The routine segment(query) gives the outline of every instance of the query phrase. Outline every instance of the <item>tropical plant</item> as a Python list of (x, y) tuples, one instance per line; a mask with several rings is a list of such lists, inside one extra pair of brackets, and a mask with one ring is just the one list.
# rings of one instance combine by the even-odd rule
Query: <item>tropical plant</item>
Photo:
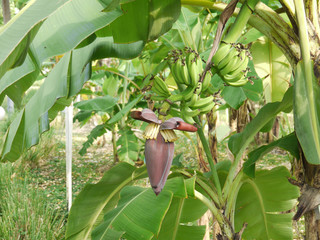
[[(15, 118), (7, 132), (1, 154), (1, 161), (16, 161), (24, 150), (38, 143), (40, 134), (49, 129), (49, 123), (61, 109), (70, 104), (73, 98), (90, 78), (93, 60), (109, 57), (133, 59), (143, 51), (146, 57), (154, 58), (151, 63), (160, 64), (160, 70), (154, 65), (141, 65), (145, 75), (152, 73), (152, 77), (141, 83), (141, 94), (132, 99), (118, 112), (105, 123), (110, 124), (125, 120), (129, 112), (140, 100), (147, 104), (149, 98), (142, 100), (145, 95), (156, 102), (160, 121), (164, 121), (169, 115), (180, 118), (170, 130), (188, 122), (197, 124), (197, 133), (203, 146), (210, 168), (208, 173), (173, 167), (162, 192), (156, 198), (150, 189), (130, 186), (134, 181), (146, 177), (146, 167), (137, 168), (127, 163), (120, 163), (106, 173), (99, 183), (86, 186), (75, 201), (69, 216), (66, 235), (66, 239), (202, 239), (206, 229), (194, 223), (208, 209), (212, 212), (222, 231), (216, 236), (221, 239), (292, 239), (292, 213), (283, 213), (292, 209), (299, 194), (298, 188), (287, 181), (290, 174), (283, 166), (269, 170), (255, 170), (255, 165), (261, 156), (274, 147), (278, 146), (292, 153), (305, 175), (297, 175), (297, 185), (305, 186), (295, 219), (306, 213), (306, 226), (316, 219), (312, 211), (316, 203), (308, 204), (311, 198), (303, 197), (318, 193), (317, 177), (320, 157), (319, 103), (316, 98), (319, 94), (319, 21), (319, 3), (314, 0), (293, 0), (269, 1), (247, 0), (238, 5), (238, 1), (234, 0), (228, 4), (206, 0), (156, 1), (66, 0), (62, 1), (36, 0), (30, 2), (15, 18), (0, 30), (0, 79), (0, 99), (7, 95), (17, 103), (23, 98), (23, 94), (33, 83), (42, 71), (43, 62), (54, 56), (65, 54), (46, 77), (40, 88)], [(235, 161), (214, 163), (204, 131), (205, 127), (198, 116), (212, 110), (216, 106), (213, 95), (220, 95), (232, 108), (237, 108), (248, 98), (256, 98), (261, 88), (261, 79), (253, 79), (247, 69), (250, 60), (246, 48), (250, 42), (239, 44), (244, 39), (252, 37), (247, 24), (259, 31), (253, 34), (253, 62), (259, 76), (266, 78), (273, 88), (287, 82), (288, 78), (278, 80), (271, 70), (290, 72), (288, 62), (294, 72), (293, 87), (277, 87), (269, 92), (271, 96), (255, 117), (241, 132), (230, 137), (228, 144)], [(249, 154), (243, 169), (241, 162), (248, 146), (256, 134), (275, 118), (281, 112), (289, 112), (294, 110), (295, 132)], [(255, 57), (255, 49), (278, 53), (274, 46), (278, 47), (287, 60), (282, 59)], [(307, 238), (312, 239), (320, 230), (307, 227)], [(259, 71), (258, 63), (271, 66), (264, 76)], [(266, 50), (259, 44), (261, 33), (269, 44)], [(207, 37), (203, 39), (200, 31), (202, 22)], [(219, 22), (215, 25), (215, 14), (222, 11)], [(170, 165), (173, 156), (170, 152), (165, 163)], [(227, 21), (231, 15), (235, 16), (233, 24), (228, 25)], [(214, 39), (209, 26), (217, 29)], [(191, 7), (193, 12), (185, 10), (181, 5)], [(207, 8), (193, 18), (200, 9)], [(108, 100), (112, 100), (107, 95), (102, 101)], [(166, 64), (170, 66), (170, 75), (167, 69)], [(154, 72), (144, 66), (153, 67)], [(206, 59), (206, 67), (201, 61)]]

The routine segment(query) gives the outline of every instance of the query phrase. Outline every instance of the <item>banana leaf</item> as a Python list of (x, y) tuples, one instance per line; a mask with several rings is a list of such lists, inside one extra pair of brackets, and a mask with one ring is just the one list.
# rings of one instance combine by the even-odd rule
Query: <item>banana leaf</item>
[(96, 184), (87, 184), (75, 200), (69, 214), (66, 232), (66, 239), (82, 239), (80, 240), (90, 239), (90, 235), (93, 228), (97, 226), (97, 221), (102, 222), (101, 216), (109, 210), (113, 209), (116, 204), (117, 204), (120, 190), (125, 186), (132, 183), (135, 180), (146, 176), (146, 169), (145, 167), (138, 169), (127, 163), (120, 163), (105, 173), (102, 179)]
[(19, 66), (24, 62), (27, 52), (27, 50), (31, 42), (37, 33), (41, 25), (46, 18), (60, 7), (67, 3), (71, 1), (63, 0), (59, 1), (43, 0), (38, 0), (34, 1), (30, 1), (27, 6), (14, 17), (4, 26), (0, 30), (0, 80), (6, 71), (17, 66)]
[(242, 185), (239, 191), (237, 198), (234, 216), (235, 222), (235, 230), (236, 232), (240, 231), (244, 223), (248, 224), (242, 236), (243, 238), (248, 240), (252, 239), (279, 239), (288, 240), (293, 238), (292, 219), (293, 213), (282, 213), (293, 208), (296, 203), (296, 199), (299, 195), (299, 188), (289, 183), (287, 179), (290, 175), (289, 171), (284, 167), (277, 167), (271, 170), (267, 170), (257, 171), (255, 179), (250, 179), (249, 177), (245, 177), (242, 181)]
[[(137, 43), (117, 45), (113, 44), (112, 38), (97, 38), (94, 42), (86, 47), (74, 50), (63, 57), (49, 74), (37, 92), (30, 100), (13, 121), (8, 130), (6, 135), (1, 154), (1, 161), (14, 161), (18, 159), (24, 149), (27, 149), (38, 143), (40, 134), (44, 131), (48, 130), (49, 126), (49, 121), (53, 120), (58, 112), (71, 103), (72, 97), (76, 95), (80, 90), (85, 82), (90, 78), (91, 70), (90, 66), (92, 60), (105, 57), (115, 57), (134, 56), (141, 52), (144, 43)], [(48, 123), (45, 125), (41, 124), (44, 122)], [(44, 118), (50, 118), (47, 120)]]
[(270, 102), (281, 101), (287, 89), (288, 89), (292, 73), (292, 70), (288, 61), (279, 48), (267, 38), (263, 37), (254, 42), (250, 48), (253, 59), (254, 68), (260, 78), (263, 79), (264, 93), (265, 98), (266, 102)]
[(318, 84), (318, 80), (312, 72), (312, 88), (313, 89), (309, 90), (306, 85), (306, 76), (302, 60), (297, 65), (295, 72), (294, 99), (294, 114), (295, 128), (298, 139), (302, 149), (307, 161), (312, 164), (320, 164), (320, 104), (319, 100), (320, 92), (320, 88)]

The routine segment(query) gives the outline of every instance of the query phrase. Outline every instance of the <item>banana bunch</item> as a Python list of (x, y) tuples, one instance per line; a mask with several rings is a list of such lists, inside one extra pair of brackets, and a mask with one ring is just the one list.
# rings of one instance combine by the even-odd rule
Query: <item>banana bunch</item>
[(168, 57), (171, 73), (174, 79), (177, 84), (179, 90), (178, 94), (171, 95), (168, 99), (173, 102), (180, 101), (179, 109), (180, 114), (177, 114), (177, 112), (172, 110), (174, 115), (180, 116), (188, 123), (193, 124), (194, 122), (193, 117), (202, 114), (209, 112), (215, 105), (213, 100), (213, 96), (206, 97), (202, 98), (201, 95), (203, 93), (209, 88), (211, 82), (212, 74), (208, 71), (202, 83), (199, 81), (203, 72), (203, 63), (201, 58), (199, 54), (195, 51), (189, 48), (185, 48), (184, 50), (174, 50), (169, 53)]
[[(169, 55), (169, 63), (172, 75), (176, 82), (178, 86), (180, 85), (190, 86), (196, 88), (201, 75), (203, 71), (203, 64), (199, 54), (195, 51), (187, 47), (184, 51), (180, 50), (173, 50)], [(203, 85), (207, 86), (203, 89), (205, 89), (209, 86), (211, 78), (208, 77)]]
[(223, 79), (225, 83), (231, 86), (241, 86), (245, 85), (248, 81), (246, 75), (249, 58), (246, 50), (241, 49), (233, 44), (222, 43), (218, 50), (212, 59), (214, 66), (213, 72), (217, 72), (222, 79)]
[(156, 93), (157, 95), (155, 99), (153, 100), (163, 100), (169, 98), (171, 94), (167, 85), (164, 80), (163, 80), (159, 77), (158, 76), (154, 76), (152, 88), (152, 91)]

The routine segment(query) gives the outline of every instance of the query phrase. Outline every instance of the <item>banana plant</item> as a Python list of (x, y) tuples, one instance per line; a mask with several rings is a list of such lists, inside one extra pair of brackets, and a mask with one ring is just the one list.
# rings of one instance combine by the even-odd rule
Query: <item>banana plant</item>
[[(239, 80), (239, 86), (247, 81), (241, 71), (232, 76), (231, 65), (237, 61), (222, 62), (223, 48), (229, 48), (224, 57), (234, 59), (236, 53), (233, 49), (247, 23), (262, 33), (280, 49), (286, 57), (294, 72), (294, 86), (287, 90), (281, 101), (266, 104), (244, 131), (231, 137), (228, 145), (234, 156), (234, 161), (214, 164), (207, 142), (201, 127), (197, 131), (202, 142), (211, 169), (207, 175), (197, 172), (172, 168), (172, 173), (158, 198), (147, 188), (126, 186), (146, 176), (146, 169), (122, 163), (109, 170), (98, 184), (87, 186), (75, 201), (68, 222), (66, 239), (121, 239), (202, 239), (205, 229), (193, 223), (208, 209), (212, 212), (221, 228), (220, 239), (292, 239), (291, 214), (278, 214), (292, 209), (298, 194), (298, 188), (289, 184), (287, 180), (289, 173), (283, 168), (256, 172), (253, 167), (258, 159), (251, 160), (250, 170), (256, 178), (249, 178), (242, 170), (237, 171), (244, 153), (256, 133), (281, 111), (287, 112), (294, 108), (295, 132), (300, 147), (291, 152), (299, 152), (300, 162), (304, 159), (308, 183), (313, 189), (319, 188), (313, 178), (318, 166), (306, 164), (319, 164), (320, 149), (319, 104), (316, 98), (319, 94), (319, 55), (317, 51), (319, 47), (319, 3), (314, 0), (280, 0), (280, 7), (273, 9), (264, 3), (256, 0), (246, 0), (236, 8), (237, 1), (231, 1), (230, 5), (207, 0), (155, 1), (138, 0), (130, 1), (95, 0), (90, 2), (82, 0), (67, 0), (56, 2), (45, 0), (35, 0), (28, 3), (25, 9), (0, 30), (0, 63), (0, 101), (5, 95), (18, 97), (32, 85), (42, 71), (42, 66), (46, 59), (58, 55), (64, 55), (47, 76), (42, 86), (15, 118), (7, 132), (1, 153), (1, 161), (16, 161), (24, 150), (38, 143), (40, 134), (49, 128), (49, 123), (61, 109), (68, 105), (91, 75), (91, 61), (108, 57), (131, 59), (139, 55), (146, 43), (154, 40), (170, 30), (180, 15), (182, 5), (202, 7), (215, 11), (231, 12), (236, 18), (220, 44), (215, 44), (203, 76), (202, 82), (214, 63), (213, 70), (227, 84), (231, 85)], [(139, 100), (126, 106), (110, 120), (110, 124), (119, 121)], [(284, 9), (290, 24), (279, 13), (277, 8)], [(251, 214), (259, 209), (259, 217), (253, 220)], [(161, 86), (163, 79), (158, 81), (158, 90), (166, 91)], [(196, 115), (191, 118), (200, 126), (199, 120)], [(307, 223), (315, 216), (307, 213)], [(306, 213), (305, 203), (299, 203)], [(165, 103), (160, 109), (169, 110)], [(196, 46), (201, 40), (191, 42)], [(311, 231), (306, 235), (311, 239)], [(188, 93), (196, 91), (189, 88)]]

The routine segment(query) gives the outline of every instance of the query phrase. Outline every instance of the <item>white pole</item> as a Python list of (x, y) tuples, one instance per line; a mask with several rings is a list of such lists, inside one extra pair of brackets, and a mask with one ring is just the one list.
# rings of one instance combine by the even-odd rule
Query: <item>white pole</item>
[(72, 205), (72, 142), (73, 112), (73, 102), (70, 106), (65, 108), (65, 122), (66, 128), (65, 126), (66, 134), (66, 178), (67, 198), (67, 202), (68, 210), (69, 212)]

